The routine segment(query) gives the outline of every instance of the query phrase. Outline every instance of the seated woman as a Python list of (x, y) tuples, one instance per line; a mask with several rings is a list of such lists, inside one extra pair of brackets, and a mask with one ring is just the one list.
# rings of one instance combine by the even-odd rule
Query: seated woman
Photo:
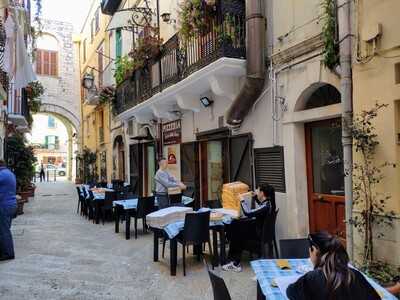
[(272, 213), (276, 211), (275, 196), (275, 191), (273, 187), (267, 184), (261, 184), (259, 187), (252, 200), (252, 206), (258, 206), (254, 209), (251, 209), (246, 202), (242, 199), (241, 204), (244, 215), (249, 218), (234, 221), (227, 229), (227, 237), (230, 242), (229, 251), (229, 257), (231, 262), (221, 267), (225, 271), (241, 272), (242, 268), (240, 264), (241, 256), (247, 241), (261, 241), (262, 229), (266, 218), (270, 217)]
[(350, 267), (349, 266), (349, 257), (342, 243), (335, 237), (325, 232), (314, 233), (309, 235), (310, 248), (309, 246), (310, 258), (314, 266), (314, 270), (307, 273), (287, 288), (287, 297), (291, 300), (300, 300), (305, 299), (309, 300), (318, 299), (332, 299), (339, 300), (343, 299), (376, 300), (381, 299), (379, 295), (360, 272)]

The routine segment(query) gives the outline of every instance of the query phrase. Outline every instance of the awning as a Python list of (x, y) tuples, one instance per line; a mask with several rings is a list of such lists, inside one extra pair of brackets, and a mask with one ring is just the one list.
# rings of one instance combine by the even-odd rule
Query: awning
[(131, 19), (132, 15), (132, 11), (128, 10), (120, 10), (122, 11), (117, 11), (113, 16), (110, 22), (107, 27), (106, 31), (109, 31), (114, 30), (119, 28), (123, 28), (129, 26), (129, 20)]

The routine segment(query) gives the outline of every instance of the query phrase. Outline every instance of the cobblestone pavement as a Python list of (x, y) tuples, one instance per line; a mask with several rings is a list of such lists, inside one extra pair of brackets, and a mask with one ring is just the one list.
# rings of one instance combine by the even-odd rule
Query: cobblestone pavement
[[(74, 185), (67, 182), (38, 184), (35, 198), (25, 205), (25, 214), (15, 219), (12, 228), (17, 256), (14, 261), (0, 263), (0, 300), (46, 299), (177, 299), (213, 299), (208, 276), (203, 266), (192, 256), (187, 256), (187, 276), (183, 277), (181, 253), (178, 248), (178, 262), (177, 277), (169, 276), (169, 254), (167, 249), (165, 259), (157, 263), (152, 262), (152, 250), (153, 244), (152, 235), (139, 233), (138, 239), (125, 240), (123, 226), (119, 234), (114, 233), (113, 223), (107, 223), (103, 226), (94, 224), (76, 214), (77, 197)], [(248, 263), (245, 263), (243, 273), (226, 273), (216, 269), (224, 278), (233, 299), (256, 299), (256, 283)], [(141, 221), (139, 227), (141, 231)]]

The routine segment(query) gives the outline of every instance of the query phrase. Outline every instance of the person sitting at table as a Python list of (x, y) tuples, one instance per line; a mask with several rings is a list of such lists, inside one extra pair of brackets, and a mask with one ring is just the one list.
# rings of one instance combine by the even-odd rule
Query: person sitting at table
[(314, 270), (307, 273), (301, 277), (287, 288), (287, 297), (291, 300), (333, 299), (338, 300), (353, 299), (357, 299), (361, 300), (366, 299), (370, 300), (381, 299), (379, 295), (360, 272), (349, 266), (349, 258), (344, 246), (337, 238), (326, 232), (320, 232), (309, 235), (309, 250), (311, 262), (314, 266)]
[(157, 198), (159, 210), (168, 207), (170, 203), (169, 204), (168, 188), (174, 188), (178, 187), (185, 191), (186, 187), (183, 183), (179, 181), (167, 171), (168, 167), (168, 161), (164, 158), (159, 159), (159, 168), (154, 177), (155, 183), (155, 195)]
[[(270, 217), (272, 213), (276, 210), (275, 197), (275, 191), (273, 187), (268, 184), (261, 184), (252, 198), (252, 206), (258, 206), (252, 210), (244, 199), (241, 202), (242, 211), (247, 218), (242, 220), (233, 221), (231, 225), (227, 228), (227, 237), (230, 242), (229, 249), (229, 257), (232, 261), (221, 267), (225, 271), (241, 272), (242, 268), (240, 262), (242, 253), (244, 249), (244, 245), (249, 241), (261, 241), (262, 229), (266, 218)], [(272, 251), (271, 247), (268, 248), (270, 254)], [(256, 220), (249, 220), (253, 218)]]
[(400, 295), (400, 279), (398, 276), (397, 278), (393, 280), (396, 282), (395, 284), (391, 286), (386, 288), (387, 291), (396, 296)]

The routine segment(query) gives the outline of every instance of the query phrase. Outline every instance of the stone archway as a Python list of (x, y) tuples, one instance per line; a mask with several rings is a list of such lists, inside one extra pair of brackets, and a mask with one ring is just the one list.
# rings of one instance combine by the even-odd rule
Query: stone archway
[(42, 103), (39, 113), (52, 115), (60, 120), (64, 125), (67, 131), (68, 135), (68, 148), (67, 163), (68, 161), (67, 170), (67, 176), (68, 180), (72, 180), (76, 175), (76, 165), (73, 164), (75, 156), (75, 151), (78, 150), (78, 143), (79, 139), (78, 137), (80, 130), (80, 121), (78, 117), (73, 113), (67, 109), (61, 106), (54, 104), (46, 103)]

